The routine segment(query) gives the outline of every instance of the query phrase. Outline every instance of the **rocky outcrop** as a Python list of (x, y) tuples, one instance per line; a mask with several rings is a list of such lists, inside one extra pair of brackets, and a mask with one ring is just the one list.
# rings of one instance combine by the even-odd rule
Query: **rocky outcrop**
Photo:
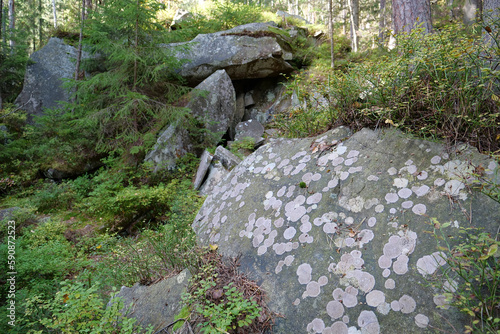
[(74, 78), (75, 69), (75, 62), (77, 50), (73, 47), (64, 43), (64, 41), (58, 38), (51, 38), (47, 44), (41, 49), (33, 53), (30, 58), (34, 62), (27, 66), (24, 82), (23, 90), (17, 98), (15, 103), (28, 113), (30, 121), (35, 116), (43, 115), (44, 109), (56, 108), (60, 106), (62, 102), (69, 102), (70, 95), (63, 86), (64, 79)]
[(287, 19), (291, 18), (301, 22), (304, 24), (312, 24), (304, 18), (298, 15), (292, 14), (279, 10), (276, 13), (276, 15), (285, 19)]
[(125, 313), (127, 317), (137, 319), (137, 324), (145, 328), (152, 325), (154, 332), (161, 330), (174, 321), (174, 317), (180, 312), (182, 306), (179, 302), (182, 294), (186, 291), (188, 281), (191, 276), (190, 272), (186, 269), (176, 276), (169, 278), (148, 286), (137, 284), (130, 288), (124, 286), (115, 297), (119, 298), (123, 301)]
[[(235, 111), (235, 106), (236, 100), (234, 88), (230, 79), (224, 70), (218, 70), (196, 87), (185, 99), (188, 101), (185, 107), (197, 118), (201, 121), (210, 132), (205, 139), (206, 145), (211, 146), (217, 144), (233, 122)], [(154, 165), (156, 171), (163, 168), (172, 169), (175, 165), (175, 160), (189, 152), (195, 153), (195, 148), (189, 134), (186, 129), (178, 125), (172, 124), (160, 134), (156, 144), (151, 152), (146, 155), (145, 161), (150, 162)]]
[(199, 83), (217, 70), (224, 69), (233, 80), (263, 78), (290, 72), (293, 68), (287, 61), (292, 59), (291, 46), (280, 36), (270, 31), (269, 27), (275, 26), (270, 23), (253, 23), (236, 27), (232, 29), (211, 34), (201, 34), (191, 41), (182, 43), (176, 43), (164, 45), (167, 49), (175, 49), (177, 58), (186, 60), (180, 70), (180, 75), (187, 79), (190, 83)]
[(246, 271), (267, 291), (271, 308), (282, 315), (276, 322), (274, 333), (382, 333), (386, 334), (425, 333), (437, 328), (441, 331), (455, 332), (451, 325), (462, 329), (465, 320), (458, 310), (442, 308), (445, 290), (433, 290), (425, 284), (446, 262), (433, 233), (433, 218), (449, 226), (442, 230), (452, 244), (461, 227), (484, 227), (488, 232), (497, 233), (500, 210), (499, 204), (483, 194), (469, 189), (475, 166), (482, 166), (485, 177), (494, 177), (497, 163), (465, 146), (450, 148), (437, 143), (408, 138), (397, 131), (373, 131), (365, 129), (353, 135), (345, 128), (338, 128), (315, 138), (297, 139), (276, 139), (263, 146), (238, 165), (212, 189), (192, 226), (202, 244), (217, 244), (220, 253), (230, 256), (240, 255), (241, 270)]

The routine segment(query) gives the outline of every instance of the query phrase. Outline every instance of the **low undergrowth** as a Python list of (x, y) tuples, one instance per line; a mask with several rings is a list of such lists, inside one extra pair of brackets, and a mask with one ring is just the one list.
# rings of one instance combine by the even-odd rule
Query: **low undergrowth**
[(264, 291), (254, 282), (248, 279), (246, 275), (238, 271), (238, 259), (233, 259), (224, 258), (213, 249), (204, 253), (200, 259), (199, 268), (190, 281), (188, 292), (184, 294), (183, 299), (185, 306), (181, 312), (182, 317), (190, 318), (190, 323), (199, 328), (202, 333), (214, 334), (219, 333), (262, 333), (271, 328), (274, 322), (275, 314), (267, 308)]
[(451, 228), (449, 223), (441, 224), (434, 220), (434, 233), (438, 241), (439, 249), (445, 253), (447, 266), (441, 268), (435, 275), (434, 279), (430, 281), (430, 285), (443, 292), (446, 299), (445, 307), (453, 306), (470, 317), (470, 324), (465, 326), (464, 333), (487, 333), (496, 334), (500, 332), (500, 247), (499, 234), (495, 236), (475, 228), (459, 228), (460, 236), (454, 247), (450, 245), (447, 228)]
[(295, 108), (277, 117), (276, 125), (289, 137), (312, 135), (334, 126), (342, 124), (350, 126), (354, 130), (366, 127), (376, 128), (386, 126), (396, 127), (406, 132), (428, 139), (445, 139), (451, 142), (467, 142), (484, 152), (497, 152), (500, 148), (500, 101), (497, 75), (488, 59), (493, 58), (494, 49), (485, 49), (480, 39), (460, 32), (456, 27), (449, 26), (433, 34), (423, 34), (421, 30), (415, 29), (409, 34), (402, 34), (397, 37), (397, 49), (385, 54), (379, 53), (370, 60), (360, 63), (354, 63), (349, 69), (341, 71), (322, 68), (299, 73), (288, 86), (289, 94), (295, 94), (300, 102)]

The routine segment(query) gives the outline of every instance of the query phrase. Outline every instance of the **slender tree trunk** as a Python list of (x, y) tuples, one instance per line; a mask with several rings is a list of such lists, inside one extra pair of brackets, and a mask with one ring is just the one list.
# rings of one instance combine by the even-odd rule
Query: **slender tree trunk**
[(380, 7), (379, 26), (379, 43), (382, 47), (384, 45), (385, 37), (386, 16), (385, 14), (386, 8), (386, 0), (380, 0)]
[(348, 0), (348, 7), (350, 15), (350, 21), (351, 23), (350, 25), (351, 43), (353, 53), (358, 51), (358, 46), (359, 46), (357, 33), (359, 25), (359, 0)]
[(52, 0), (53, 10), (53, 17), (54, 23), (53, 21), (54, 27), (56, 30), (57, 28), (57, 17), (56, 4), (56, 0)]
[(329, 0), (329, 30), (331, 45), (331, 68), (334, 68), (334, 63), (335, 59), (334, 54), (334, 42), (333, 23), (333, 0)]
[(42, 0), (39, 0), (38, 3), (39, 24), (38, 28), (39, 46), (40, 47), (42, 46), (43, 36), (43, 25), (42, 8), (43, 10), (42, 4)]
[[(4, 27), (3, 22), (4, 24), (3, 17), (3, 0), (0, 0), (0, 39), (1, 41), (3, 37), (2, 32), (3, 32), (2, 28)], [(1, 49), (1, 44), (0, 46), (0, 51)]]
[(15, 26), (15, 0), (9, 0), (8, 6), (9, 6), (8, 10), (9, 18), (9, 45), (11, 48), (11, 52), (13, 52), (15, 46), (15, 42), (13, 38)]
[(79, 80), (80, 69), (82, 50), (83, 30), (84, 27), (85, 15), (86, 0), (82, 0), (81, 17), (81, 24), (80, 28), (79, 41), (77, 55), (76, 63), (75, 76), (75, 81)]
[[(137, 69), (138, 63), (137, 65), (138, 49), (138, 25), (139, 19), (138, 14), (136, 17), (135, 28), (135, 32), (134, 51), (135, 55), (134, 62), (134, 72), (133, 87), (133, 91), (136, 91), (137, 77)], [(139, 1), (141, 0), (137, 0), (137, 13), (139, 12), (140, 3)]]
[(6, 45), (6, 39), (7, 35), (6, 22), (7, 21), (6, 18), (8, 15), (7, 9), (2, 7), (2, 13), (3, 21), (1, 22), (2, 26), (3, 35), (2, 38), (3, 44)]
[(476, 20), (476, 17), (478, 9), (479, 8), (478, 3), (480, 3), (480, 0), (465, 0), (464, 6), (462, 7), (463, 15), (463, 22), (467, 25), (473, 24)]
[(399, 34), (401, 32), (410, 32), (416, 25), (421, 24), (427, 33), (432, 31), (431, 13), (429, 0), (392, 0), (393, 19), (395, 34)]

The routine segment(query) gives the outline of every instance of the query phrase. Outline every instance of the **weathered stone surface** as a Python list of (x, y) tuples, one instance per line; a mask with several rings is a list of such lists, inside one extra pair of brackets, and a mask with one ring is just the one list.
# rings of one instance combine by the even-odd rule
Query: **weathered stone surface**
[(125, 309), (129, 318), (136, 318), (138, 324), (145, 328), (151, 324), (155, 332), (165, 327), (174, 321), (174, 316), (178, 314), (181, 308), (181, 295), (186, 289), (188, 281), (191, 276), (190, 272), (186, 269), (176, 276), (161, 281), (150, 286), (135, 284), (132, 288), (122, 287), (120, 291), (116, 296), (121, 298), (124, 303)]
[(200, 158), (200, 163), (198, 168), (193, 186), (196, 191), (200, 187), (204, 179), (207, 172), (208, 171), (213, 158), (212, 154), (206, 150), (205, 150)]
[(305, 24), (310, 24), (312, 23), (308, 21), (304, 18), (298, 15), (292, 14), (290, 14), (281, 10), (278, 10), (276, 13), (277, 16), (287, 18), (292, 18), (301, 21)]
[(218, 146), (216, 149), (214, 156), (214, 159), (220, 161), (224, 167), (228, 170), (230, 170), (237, 166), (240, 162), (241, 164), (241, 159), (239, 158), (231, 152), (223, 147), (224, 146)]
[[(68, 102), (70, 97), (67, 91), (63, 87), (63, 79), (74, 78), (75, 68), (75, 61), (77, 53), (76, 48), (66, 44), (60, 38), (51, 38), (47, 44), (41, 49), (33, 53), (30, 58), (34, 63), (27, 66), (24, 82), (23, 90), (14, 102), (23, 109), (27, 111), (30, 119), (34, 116), (43, 115), (44, 110), (48, 108), (56, 108), (60, 106), (60, 102)], [(87, 57), (84, 52), (81, 57)]]
[[(214, 135), (207, 139), (209, 145), (213, 145), (217, 144), (233, 122), (235, 111), (235, 92), (231, 80), (224, 70), (218, 70), (196, 87), (190, 95), (186, 107), (204, 123), (206, 128), (211, 131)], [(161, 133), (152, 151), (147, 154), (145, 158), (145, 162), (151, 162), (155, 167), (155, 171), (165, 168), (170, 169), (175, 168), (175, 160), (189, 152), (194, 152), (194, 147), (187, 131), (179, 126), (171, 125)]]
[(200, 195), (206, 196), (212, 193), (214, 189), (230, 172), (224, 167), (220, 161), (213, 161), (209, 167), (208, 174), (205, 181), (201, 186), (199, 190)]
[(431, 217), (451, 225), (444, 230), (446, 235), (457, 236), (459, 227), (481, 226), (496, 234), (500, 217), (500, 206), (484, 194), (469, 190), (466, 178), (479, 163), (486, 169), (486, 176), (493, 177), (497, 163), (465, 147), (451, 149), (437, 143), (407, 138), (397, 131), (379, 131), (363, 130), (351, 136), (345, 128), (338, 128), (316, 138), (273, 140), (256, 151), (231, 171), (207, 198), (193, 225), (201, 243), (217, 244), (222, 254), (232, 256), (240, 255), (241, 270), (248, 271), (268, 293), (271, 308), (285, 317), (277, 319), (274, 333), (349, 333), (380, 333), (389, 334), (434, 332), (432, 328), (453, 332), (450, 324), (461, 330), (464, 320), (457, 310), (436, 308), (443, 292), (426, 287), (426, 281), (432, 271), (444, 264), (432, 231)]
[(236, 128), (236, 132), (235, 141), (240, 140), (246, 137), (253, 138), (257, 147), (264, 141), (263, 134), (264, 136), (264, 128), (261, 123), (255, 120), (249, 120), (244, 122), (240, 122)]
[(190, 83), (199, 83), (217, 70), (225, 69), (232, 80), (259, 78), (274, 76), (292, 71), (292, 66), (286, 61), (292, 59), (291, 49), (288, 43), (279, 36), (275, 36), (268, 30), (272, 23), (252, 23), (224, 31), (211, 34), (200, 34), (190, 42), (176, 43), (165, 45), (167, 49), (176, 48), (176, 58), (187, 60), (180, 69), (180, 75), (187, 79)]
[(173, 30), (179, 29), (181, 28), (181, 24), (182, 22), (193, 18), (193, 14), (190, 12), (184, 9), (178, 8), (174, 15), (174, 17), (170, 27), (172, 31)]
[(10, 207), (12, 208), (8, 208), (0, 210), (0, 222), (6, 221), (12, 218), (14, 215), (16, 211), (23, 210), (19, 207)]
[(245, 113), (243, 120), (246, 121), (251, 119), (256, 120), (262, 124), (266, 124), (272, 120), (274, 114), (287, 110), (291, 105), (291, 99), (290, 95), (286, 94), (286, 88), (282, 84), (282, 78), (267, 78), (265, 79), (248, 81), (235, 82), (235, 88), (237, 91), (246, 94), (251, 93), (252, 103), (246, 104)]

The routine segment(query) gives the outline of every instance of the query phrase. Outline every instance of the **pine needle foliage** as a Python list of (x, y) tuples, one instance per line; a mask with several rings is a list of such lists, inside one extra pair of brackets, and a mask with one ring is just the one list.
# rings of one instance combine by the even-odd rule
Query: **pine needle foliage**
[[(179, 65), (179, 61), (158, 45), (164, 41), (166, 30), (156, 20), (156, 13), (160, 8), (158, 2), (150, 0), (107, 0), (91, 12), (85, 22), (84, 40), (85, 48), (92, 56), (83, 66), (92, 76), (68, 83), (74, 93), (74, 102), (67, 106), (76, 118), (75, 125), (79, 128), (95, 131), (96, 148), (97, 152), (123, 156), (127, 162), (138, 162), (155, 141), (156, 133), (168, 123), (183, 121), (188, 116), (180, 109), (176, 109), (170, 105), (189, 89), (182, 86), (174, 71)], [(81, 72), (80, 78), (86, 76)]]

